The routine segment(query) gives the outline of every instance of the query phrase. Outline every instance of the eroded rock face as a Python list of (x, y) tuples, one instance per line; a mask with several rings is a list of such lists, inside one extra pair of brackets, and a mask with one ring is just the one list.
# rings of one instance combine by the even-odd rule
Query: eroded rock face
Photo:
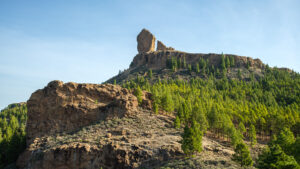
[[(130, 65), (130, 69), (136, 68), (142, 66), (153, 69), (153, 70), (158, 69), (162, 69), (166, 68), (167, 63), (166, 65), (168, 59), (174, 58), (183, 60), (185, 59), (186, 60), (186, 64), (189, 64), (194, 65), (199, 62), (201, 58), (206, 59), (210, 62), (208, 63), (211, 64), (217, 67), (221, 64), (221, 59), (222, 55), (220, 54), (208, 53), (210, 54), (194, 53), (190, 53), (178, 51), (171, 50), (167, 50), (163, 51), (159, 50), (154, 52), (148, 53), (141, 53), (136, 55)], [(234, 58), (236, 67), (246, 67), (247, 63), (249, 63), (251, 67), (260, 68), (260, 69), (264, 68), (264, 64), (258, 59), (253, 59), (249, 57), (233, 55), (225, 55), (227, 56), (231, 56)]]
[(155, 41), (156, 39), (154, 35), (149, 31), (145, 29), (143, 29), (139, 34), (137, 37), (138, 46), (137, 47), (139, 53), (150, 52), (154, 51), (155, 49)]
[(88, 84), (66, 83), (59, 81), (52, 81), (44, 88), (33, 93), (27, 103), (28, 111), (28, 116), (26, 132), (27, 132), (27, 145), (31, 144), (34, 139), (42, 136), (51, 135), (63, 132), (69, 132), (77, 130), (81, 127), (89, 125), (94, 122), (100, 120), (108, 119), (116, 117), (124, 117), (136, 113), (138, 102), (136, 97), (128, 90), (119, 86), (107, 84), (100, 85), (96, 84)]

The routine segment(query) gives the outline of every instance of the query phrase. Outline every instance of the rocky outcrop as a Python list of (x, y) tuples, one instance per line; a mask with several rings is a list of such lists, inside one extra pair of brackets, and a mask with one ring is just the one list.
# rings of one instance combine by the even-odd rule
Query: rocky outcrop
[(138, 43), (137, 48), (139, 53), (151, 52), (155, 50), (155, 41), (156, 39), (154, 35), (149, 31), (145, 29), (143, 29), (139, 34), (137, 37), (137, 41)]
[(174, 48), (165, 46), (161, 41), (157, 41), (157, 47), (156, 51), (160, 51), (161, 49), (161, 51), (168, 50), (174, 50)]
[[(189, 53), (178, 51), (163, 51), (159, 50), (154, 52), (148, 53), (141, 53), (136, 55), (130, 65), (130, 69), (139, 68), (137, 67), (143, 66), (154, 70), (167, 68), (166, 67), (167, 60), (172, 58), (172, 57), (176, 59), (181, 59), (181, 61), (186, 60), (186, 64), (190, 64), (193, 66), (200, 61), (201, 58), (206, 59), (208, 60), (209, 64), (213, 65), (218, 68), (221, 63), (221, 60), (222, 54), (215, 54), (211, 53), (207, 54), (197, 53)], [(230, 56), (234, 57), (235, 63), (235, 67), (246, 67), (247, 64), (250, 64), (251, 67), (260, 68), (264, 68), (264, 64), (258, 59), (253, 59), (249, 57), (226, 54), (225, 57)]]
[(128, 90), (119, 86), (107, 84), (100, 85), (96, 84), (88, 84), (66, 83), (59, 81), (52, 81), (44, 88), (33, 93), (27, 103), (28, 111), (28, 116), (26, 132), (27, 132), (27, 145), (31, 144), (34, 139), (48, 135), (51, 135), (63, 132), (69, 132), (77, 130), (81, 127), (89, 125), (94, 122), (101, 120), (118, 117), (122, 117), (135, 114), (138, 106), (137, 98)]

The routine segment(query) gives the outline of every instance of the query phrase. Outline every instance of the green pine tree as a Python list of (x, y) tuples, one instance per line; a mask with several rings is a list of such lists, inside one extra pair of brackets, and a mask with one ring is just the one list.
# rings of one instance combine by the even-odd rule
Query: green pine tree
[(152, 69), (149, 69), (148, 75), (149, 73), (149, 78), (152, 79)]
[(175, 128), (179, 129), (181, 124), (180, 123), (180, 119), (178, 115), (177, 114), (174, 122), (174, 124)]
[(143, 103), (142, 102), (142, 91), (140, 87), (141, 86), (137, 86), (137, 87), (134, 92), (134, 94), (137, 98), (139, 104)]
[(250, 152), (247, 147), (245, 143), (241, 143), (237, 144), (237, 145), (234, 150), (235, 150), (235, 154), (233, 156), (233, 160), (237, 162), (242, 166), (240, 167), (248, 166), (252, 166), (253, 164), (252, 157), (251, 159)]
[(257, 168), (262, 169), (299, 169), (300, 167), (294, 158), (294, 157), (286, 155), (282, 150), (280, 146), (276, 144), (275, 145), (271, 145), (271, 147), (267, 147), (263, 152), (263, 153), (259, 155)]
[(251, 144), (251, 146), (254, 146), (257, 142), (256, 137), (256, 133), (255, 126), (251, 124), (249, 130), (249, 136)]
[(185, 126), (183, 135), (182, 136), (183, 140), (182, 141), (182, 149), (186, 155), (191, 155), (196, 152), (201, 152), (202, 150), (202, 139), (203, 133), (200, 129), (200, 125), (194, 120), (193, 120), (190, 128), (188, 125)]

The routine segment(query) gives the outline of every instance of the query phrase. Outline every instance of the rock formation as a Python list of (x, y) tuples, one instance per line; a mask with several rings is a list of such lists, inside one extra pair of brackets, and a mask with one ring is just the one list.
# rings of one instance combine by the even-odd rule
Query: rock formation
[[(194, 65), (199, 62), (201, 58), (209, 60), (209, 64), (213, 65), (218, 68), (221, 63), (221, 59), (222, 55), (221, 54), (217, 54), (209, 53), (211, 54), (193, 53), (189, 53), (178, 51), (169, 51), (171, 50), (164, 51), (160, 51), (162, 50), (154, 52), (137, 54), (134, 58), (130, 65), (130, 69), (134, 69), (143, 66), (148, 68), (149, 69), (157, 70), (160, 69), (165, 69), (167, 64), (166, 63), (168, 59), (174, 58), (183, 60), (184, 59), (186, 60), (186, 64), (189, 64)], [(258, 59), (253, 59), (249, 57), (240, 56), (234, 55), (225, 55), (234, 57), (236, 67), (246, 67), (247, 63), (249, 63), (251, 67), (259, 68), (260, 69), (264, 67), (264, 64)]]
[(128, 90), (120, 87), (108, 84), (99, 85), (97, 84), (90, 84), (64, 83), (60, 81), (51, 81), (44, 89), (35, 91), (27, 102), (28, 111), (27, 130), (27, 144), (31, 144), (34, 139), (42, 136), (65, 132), (73, 131), (97, 121), (117, 117), (122, 117), (136, 113), (138, 105), (136, 97)]
[(155, 40), (156, 40), (153, 34), (149, 31), (145, 29), (143, 29), (139, 34), (137, 37), (137, 41), (138, 43), (137, 48), (139, 53), (151, 52), (155, 50)]
[(157, 47), (156, 51), (160, 51), (161, 49), (161, 51), (168, 50), (174, 50), (174, 48), (165, 46), (161, 41), (157, 41)]

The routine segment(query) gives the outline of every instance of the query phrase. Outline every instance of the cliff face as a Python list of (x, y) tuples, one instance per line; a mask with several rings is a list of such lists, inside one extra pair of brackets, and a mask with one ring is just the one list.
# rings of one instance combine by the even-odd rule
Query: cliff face
[[(220, 54), (209, 54), (193, 53), (189, 53), (178, 51), (169, 50), (165, 51), (159, 51), (148, 53), (141, 53), (136, 55), (133, 60), (130, 66), (130, 69), (136, 68), (142, 66), (153, 69), (165, 69), (167, 64), (166, 64), (168, 59), (174, 58), (183, 60), (185, 58), (187, 64), (196, 65), (194, 64), (199, 63), (199, 62), (201, 58), (206, 59), (208, 60), (210, 64), (215, 65), (215, 67), (218, 67), (221, 63), (221, 59), (222, 55)], [(249, 57), (240, 56), (234, 55), (225, 55), (225, 57), (228, 56), (233, 56), (235, 60), (236, 67), (246, 67), (247, 63), (249, 63), (251, 67), (259, 68), (260, 69), (264, 68), (264, 64), (258, 59), (253, 59)]]

